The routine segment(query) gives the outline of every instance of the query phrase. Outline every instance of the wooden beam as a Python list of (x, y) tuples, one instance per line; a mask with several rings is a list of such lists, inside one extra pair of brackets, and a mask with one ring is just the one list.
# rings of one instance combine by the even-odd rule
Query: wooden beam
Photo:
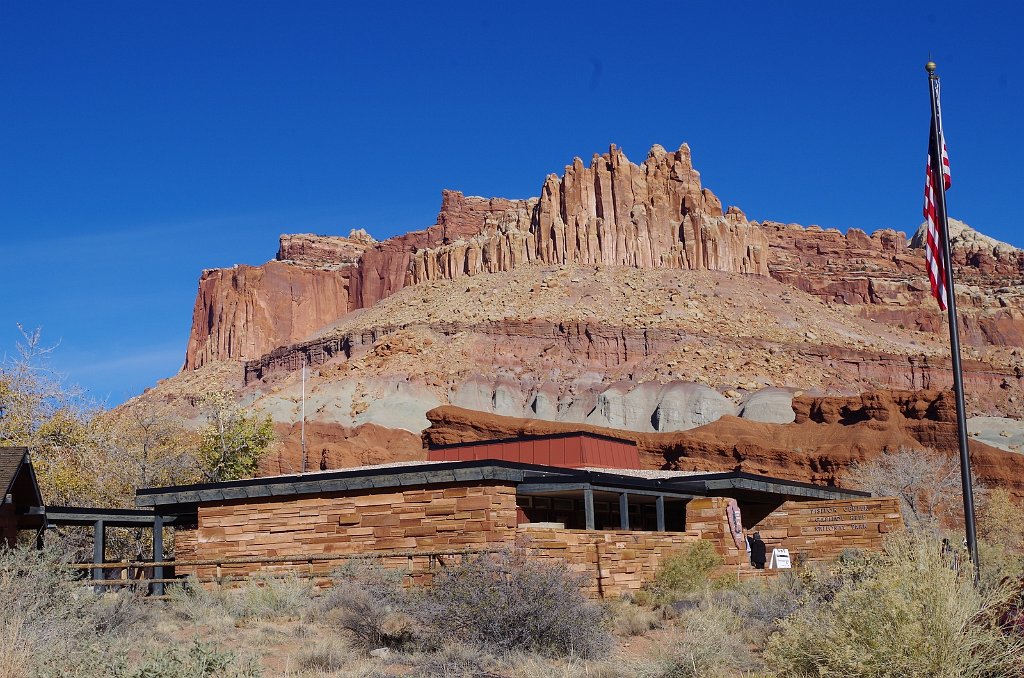
[(542, 494), (571, 491), (583, 491), (591, 486), (587, 483), (522, 483), (516, 486), (517, 494)]
[[(154, 562), (158, 562), (162, 561), (164, 557), (163, 550), (163, 516), (157, 515), (154, 520), (153, 527), (153, 558)], [(158, 581), (153, 583), (152, 588), (152, 594), (160, 596), (164, 595), (164, 582)], [(153, 577), (156, 581), (164, 579), (164, 569), (162, 565), (154, 566)]]
[[(105, 526), (103, 520), (96, 520), (93, 525), (94, 529), (94, 538), (93, 561), (93, 565), (103, 565), (105, 558)], [(93, 580), (104, 580), (104, 572), (103, 568), (99, 567), (93, 570)], [(94, 586), (94, 591), (98, 593), (102, 591), (101, 586)]]
[(624, 531), (628, 531), (630, 528), (628, 508), (628, 492), (622, 492), (619, 496), (620, 528)]
[(665, 520), (665, 498), (663, 495), (656, 498), (656, 527), (657, 531), (662, 532), (666, 531)]
[(593, 489), (589, 486), (585, 486), (583, 491), (584, 495), (585, 527), (588, 530), (595, 530), (595, 515)]

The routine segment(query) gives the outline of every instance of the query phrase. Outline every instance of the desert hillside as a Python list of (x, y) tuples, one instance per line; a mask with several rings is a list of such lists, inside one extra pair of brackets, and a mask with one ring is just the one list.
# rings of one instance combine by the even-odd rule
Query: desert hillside
[[(894, 229), (868, 234), (752, 220), (702, 186), (687, 145), (671, 153), (656, 145), (638, 165), (615, 146), (586, 165), (578, 159), (543, 181), (538, 199), (476, 198), (445, 190), (435, 225), (381, 242), (360, 230), (347, 236), (283, 235), (274, 262), (202, 272), (184, 370), (141, 397), (174, 404), (185, 417), (196, 417), (195, 403), (206, 390), (225, 388), (274, 419), (283, 443), (266, 470), (286, 471), (298, 468), (303, 364), (309, 368), (304, 394), (307, 428), (313, 462), (329, 467), (421, 457), (420, 432), (428, 427), (427, 411), (448, 404), (479, 413), (657, 434), (699, 429), (723, 418), (782, 427), (798, 419), (793, 397), (855, 397), (868, 392), (948, 389), (952, 382), (944, 317), (930, 297), (919, 240)], [(952, 226), (972, 435), (1005, 450), (1018, 451), (1022, 435), (1024, 355), (1024, 253), (955, 221)]]

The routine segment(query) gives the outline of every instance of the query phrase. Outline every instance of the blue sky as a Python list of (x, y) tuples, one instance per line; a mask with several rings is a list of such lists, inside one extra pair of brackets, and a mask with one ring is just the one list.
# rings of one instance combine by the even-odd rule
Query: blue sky
[(0, 1), (0, 225), (6, 254), (0, 272), (0, 353), (14, 350), (17, 323), (43, 327), (44, 337), (60, 344), (53, 363), (96, 397), (113, 405), (177, 371), (184, 354), (200, 270), (273, 258), (280, 232), (344, 233), (361, 226), (379, 238), (433, 224), (443, 187), (485, 196), (535, 196), (545, 175), (617, 143), (636, 161), (656, 142), (671, 148), (687, 141), (706, 185), (750, 217), (842, 228), (913, 230), (919, 222), (929, 108), (924, 64), (931, 49), (943, 80), (945, 122), (954, 178), (949, 212), (993, 236), (1024, 247), (1017, 210), (1024, 173), (1017, 157), (1024, 96), (1019, 44), (1024, 14), (1014, 3), (768, 2), (565, 3), (113, 2)]

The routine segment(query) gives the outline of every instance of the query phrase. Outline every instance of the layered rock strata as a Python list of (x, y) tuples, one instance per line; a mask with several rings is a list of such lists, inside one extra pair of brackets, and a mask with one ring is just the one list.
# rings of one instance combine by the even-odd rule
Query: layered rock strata
[[(760, 225), (768, 238), (771, 253), (769, 265), (771, 277), (832, 303), (856, 307), (861, 315), (895, 326), (901, 326), (934, 333), (945, 333), (945, 317), (931, 296), (919, 234), (908, 244), (905, 234), (888, 229), (878, 230), (870, 236), (858, 229), (850, 229), (846, 235), (833, 229), (766, 222)], [(962, 341), (968, 345), (1024, 346), (1024, 252), (989, 238), (952, 219), (950, 227), (957, 284), (957, 299)]]
[(672, 154), (656, 145), (642, 164), (633, 164), (614, 144), (606, 155), (594, 155), (588, 167), (577, 157), (560, 178), (552, 174), (545, 180), (539, 200), (523, 204), (485, 220), (482, 232), (474, 238), (417, 253), (412, 270), (412, 282), (457, 278), (478, 273), (509, 270), (521, 263), (622, 265), (643, 268), (666, 267), (690, 270), (711, 270), (767, 275), (767, 238), (735, 207), (723, 213), (721, 202), (711, 191), (701, 186), (699, 173), (692, 166), (690, 150), (686, 144)]
[[(741, 471), (801, 481), (841, 486), (852, 464), (873, 460), (884, 451), (928, 447), (953, 457), (957, 455), (956, 428), (952, 393), (939, 391), (899, 392), (878, 391), (848, 398), (794, 398), (795, 422), (782, 425), (725, 417), (700, 428), (674, 433), (638, 433), (608, 428), (498, 416), (447, 406), (427, 412), (432, 426), (423, 432), (424, 447), (584, 430), (636, 442), (645, 468), (717, 472)], [(1018, 497), (1024, 499), (1024, 455), (1003, 451), (974, 440), (970, 442), (974, 472), (987, 485), (1005, 487)]]
[[(263, 290), (264, 277), (252, 270), (267, 267), (235, 267), (246, 270), (244, 277), (209, 271), (201, 279), (184, 369), (195, 369), (212, 360), (251, 359), (297, 339), (294, 328), (322, 329), (348, 312), (368, 307), (410, 284), (511, 270), (524, 263), (576, 263), (723, 271), (761, 275), (768, 274), (767, 237), (735, 207), (723, 212), (720, 200), (700, 184), (700, 175), (692, 166), (689, 148), (685, 145), (671, 153), (656, 145), (642, 164), (634, 164), (614, 145), (608, 153), (594, 156), (588, 168), (577, 157), (560, 179), (552, 174), (544, 183), (539, 200), (483, 199), (445, 190), (436, 225), (378, 243), (357, 231), (347, 238), (318, 236), (282, 236), (277, 259), (301, 271), (315, 270), (318, 274), (293, 273), (289, 290), (296, 300), (291, 323), (277, 328), (272, 317), (234, 312), (233, 308), (249, 303), (241, 299), (277, 294), (276, 285)], [(299, 301), (317, 292), (304, 286), (321, 285), (333, 275), (338, 279), (332, 284), (343, 293), (328, 307)]]

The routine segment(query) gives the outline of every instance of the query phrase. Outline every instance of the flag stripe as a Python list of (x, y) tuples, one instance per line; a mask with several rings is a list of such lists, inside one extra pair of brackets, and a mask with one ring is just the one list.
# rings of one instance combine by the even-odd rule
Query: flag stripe
[[(927, 164), (923, 214), (926, 221), (927, 233), (925, 251), (925, 258), (932, 294), (936, 298), (941, 309), (945, 311), (948, 307), (948, 299), (946, 289), (946, 279), (947, 275), (942, 254), (943, 241), (940, 230), (944, 225), (939, 223), (937, 211), (937, 200), (936, 183), (931, 163), (936, 134), (933, 125), (929, 139), (929, 151)], [(939, 106), (939, 87), (937, 81), (933, 81), (934, 94), (938, 116), (938, 136), (941, 152), (940, 158), (944, 189), (949, 189), (951, 185), (950, 165), (945, 141), (942, 134), (941, 113)]]

